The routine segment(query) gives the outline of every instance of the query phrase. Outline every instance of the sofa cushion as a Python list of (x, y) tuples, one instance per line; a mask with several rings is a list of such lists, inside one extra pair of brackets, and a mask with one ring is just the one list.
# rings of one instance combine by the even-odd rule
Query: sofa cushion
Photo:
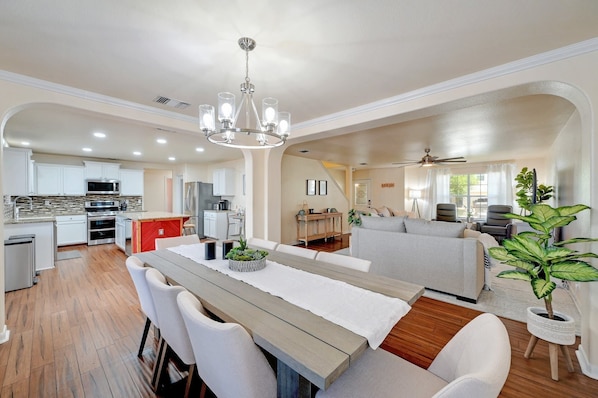
[(405, 225), (405, 217), (382, 217), (362, 216), (361, 218), (362, 222), (361, 227), (367, 229), (373, 229), (385, 231), (396, 232), (406, 232)]
[(406, 231), (407, 233), (412, 234), (434, 236), (459, 238), (463, 238), (466, 225), (463, 223), (459, 223), (436, 221), (428, 221), (420, 219), (410, 219), (408, 218), (404, 220)]

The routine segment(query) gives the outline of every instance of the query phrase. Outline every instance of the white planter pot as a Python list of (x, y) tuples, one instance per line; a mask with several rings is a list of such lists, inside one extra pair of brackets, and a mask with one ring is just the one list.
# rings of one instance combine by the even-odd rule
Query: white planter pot
[(575, 343), (575, 322), (573, 318), (565, 314), (554, 311), (554, 315), (561, 317), (564, 321), (558, 320), (554, 320), (538, 315), (539, 314), (546, 314), (546, 309), (541, 307), (527, 307), (527, 330), (533, 335), (545, 341), (561, 345), (570, 345)]

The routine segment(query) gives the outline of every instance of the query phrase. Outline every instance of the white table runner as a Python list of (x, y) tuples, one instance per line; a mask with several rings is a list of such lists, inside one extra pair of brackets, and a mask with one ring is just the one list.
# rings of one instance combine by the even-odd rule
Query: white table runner
[(336, 280), (290, 267), (271, 261), (267, 261), (267, 266), (262, 270), (251, 272), (238, 272), (228, 269), (228, 260), (221, 258), (219, 252), (216, 260), (205, 260), (205, 252), (204, 243), (168, 248), (173, 252), (269, 293), (347, 329), (367, 339), (371, 348), (376, 349), (383, 341), (393, 327), (411, 308), (406, 302), (397, 298), (393, 298)]

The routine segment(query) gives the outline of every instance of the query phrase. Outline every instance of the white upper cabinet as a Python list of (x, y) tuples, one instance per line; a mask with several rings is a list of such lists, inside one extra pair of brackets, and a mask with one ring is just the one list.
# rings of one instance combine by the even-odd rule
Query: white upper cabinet
[(84, 182), (85, 176), (85, 167), (77, 166), (38, 163), (36, 166), (36, 179), (37, 195), (74, 195), (81, 196), (85, 195), (85, 186)]
[(3, 165), (2, 169), (3, 175), (3, 191), (5, 195), (15, 196), (32, 194), (32, 183), (31, 156), (32, 152), (30, 149), (14, 148), (3, 148)]
[(228, 168), (224, 168), (222, 169), (215, 169), (213, 173), (213, 195), (218, 196), (235, 196), (235, 170)]
[(121, 193), (119, 193), (123, 196), (143, 196), (144, 192), (144, 171), (135, 169), (120, 169)]
[(85, 167), (85, 179), (99, 179), (118, 180), (120, 177), (120, 164), (89, 161), (84, 161)]

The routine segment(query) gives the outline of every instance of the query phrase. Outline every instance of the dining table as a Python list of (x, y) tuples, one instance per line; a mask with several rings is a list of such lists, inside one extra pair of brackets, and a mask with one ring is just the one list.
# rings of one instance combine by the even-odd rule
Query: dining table
[[(293, 397), (311, 397), (315, 389), (326, 389), (364, 353), (369, 346), (367, 338), (323, 317), (272, 294), (209, 267), (206, 262), (184, 256), (176, 252), (177, 247), (133, 254), (148, 266), (159, 270), (171, 284), (181, 285), (196, 296), (207, 310), (225, 322), (234, 322), (240, 324), (248, 331), (256, 345), (276, 360), (277, 396), (282, 398)], [(415, 302), (424, 292), (424, 287), (414, 284), (290, 254), (272, 251), (267, 256), (268, 264), (278, 264), (353, 286), (394, 299), (400, 299), (409, 305)], [(193, 251), (202, 252), (204, 243), (194, 245)], [(219, 247), (218, 255), (222, 258)]]

